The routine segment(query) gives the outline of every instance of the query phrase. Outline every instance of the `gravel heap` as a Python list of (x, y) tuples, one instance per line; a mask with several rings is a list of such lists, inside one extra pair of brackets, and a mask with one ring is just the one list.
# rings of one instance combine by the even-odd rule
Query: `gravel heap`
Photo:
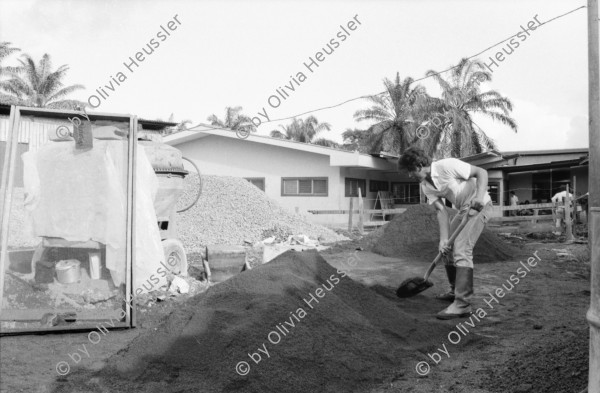
[[(381, 229), (370, 234), (369, 241), (364, 242), (374, 244), (373, 251), (384, 256), (395, 257), (405, 257), (432, 260), (436, 257), (438, 251), (439, 237), (439, 227), (435, 209), (429, 205), (421, 204), (409, 208), (403, 213), (395, 218)], [(517, 250), (490, 231), (484, 228), (474, 248), (474, 263), (481, 263), (510, 260), (517, 254)], [(458, 211), (449, 209), (451, 217)]]
[[(201, 176), (202, 186), (202, 193), (196, 205), (187, 211), (178, 214), (178, 237), (182, 241), (187, 252), (200, 252), (203, 246), (215, 244), (233, 244), (242, 245), (246, 242), (254, 243), (274, 235), (279, 239), (287, 239), (287, 236), (304, 234), (323, 243), (330, 243), (348, 239), (327, 228), (309, 222), (304, 218), (283, 208), (276, 202), (267, 197), (265, 193), (244, 179), (226, 176)], [(196, 196), (198, 184), (198, 175), (186, 176), (183, 194), (178, 203), (178, 209), (188, 206)]]

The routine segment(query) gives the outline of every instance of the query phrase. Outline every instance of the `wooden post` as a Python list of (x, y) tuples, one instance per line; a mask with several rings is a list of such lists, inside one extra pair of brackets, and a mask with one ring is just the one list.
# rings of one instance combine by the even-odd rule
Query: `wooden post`
[(348, 227), (348, 231), (351, 232), (352, 230), (352, 224), (353, 206), (353, 197), (350, 197), (349, 206), (349, 216)]
[(573, 176), (573, 191), (572, 193), (574, 197), (573, 200), (573, 223), (577, 225), (578, 219), (578, 208), (577, 206), (578, 202), (578, 198), (576, 190), (576, 176)]
[(566, 241), (569, 242), (573, 241), (572, 223), (571, 214), (571, 201), (569, 189), (569, 185), (567, 183), (566, 188), (566, 195), (564, 201), (565, 201), (564, 206), (565, 221), (566, 229)]
[(362, 189), (358, 188), (358, 208), (359, 212), (358, 223), (358, 229), (360, 234), (362, 235), (364, 234), (364, 230), (363, 217), (364, 211), (363, 200), (361, 190)]
[(588, 393), (600, 393), (600, 248), (600, 88), (599, 25), (598, 0), (587, 0), (588, 31), (588, 67), (589, 97), (588, 101), (589, 109), (589, 207), (590, 214), (588, 237), (591, 249), (591, 283), (590, 308), (587, 314), (587, 320), (590, 325), (590, 352)]

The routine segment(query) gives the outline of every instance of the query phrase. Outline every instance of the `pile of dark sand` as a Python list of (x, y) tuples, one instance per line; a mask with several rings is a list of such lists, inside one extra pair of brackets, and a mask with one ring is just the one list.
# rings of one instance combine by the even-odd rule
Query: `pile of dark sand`
[[(439, 225), (437, 219), (436, 211), (432, 206), (421, 204), (409, 208), (402, 214), (396, 217), (381, 230), (372, 235), (379, 237), (374, 242), (373, 251), (384, 256), (432, 260), (437, 256), (439, 240)], [(480, 263), (511, 260), (518, 251), (499, 237), (499, 236), (484, 228), (474, 249), (474, 263)], [(456, 214), (457, 210), (449, 209), (451, 217)], [(376, 239), (370, 238), (371, 243)]]
[[(352, 280), (332, 267), (315, 251), (296, 252), (288, 251), (271, 262), (240, 274), (191, 299), (171, 314), (166, 322), (155, 331), (146, 332), (134, 340), (129, 347), (107, 360), (107, 367), (97, 372), (79, 369), (56, 385), (55, 392), (246, 392), (363, 392), (413, 371), (416, 363), (426, 357), (424, 353), (447, 334), (448, 326), (434, 319), (420, 320), (400, 310), (397, 303)], [(242, 361), (248, 362), (251, 371), (243, 377), (236, 372), (236, 365)], [(259, 353), (262, 359), (257, 364), (249, 358), (248, 353)], [(317, 298), (310, 307), (303, 299), (310, 300), (311, 294)]]
[(578, 332), (565, 329), (559, 333), (552, 332), (552, 339), (548, 341), (549, 345), (544, 345), (541, 339), (540, 344), (526, 348), (521, 352), (516, 352), (511, 359), (511, 361), (490, 370), (488, 376), (482, 386), (494, 392), (510, 393), (529, 392), (561, 393), (582, 392), (587, 387), (589, 367), (588, 361), (589, 345), (589, 328), (586, 327)]

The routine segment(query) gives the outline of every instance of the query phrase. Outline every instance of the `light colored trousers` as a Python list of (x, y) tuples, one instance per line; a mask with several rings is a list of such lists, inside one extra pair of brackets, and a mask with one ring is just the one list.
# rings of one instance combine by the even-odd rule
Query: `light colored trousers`
[[(452, 257), (447, 259), (445, 263), (459, 267), (466, 267), (473, 268), (473, 249), (489, 218), (492, 208), (492, 204), (488, 203), (484, 207), (481, 212), (469, 218), (467, 223), (455, 240), (453, 247)], [(451, 236), (459, 225), (464, 215), (469, 213), (465, 210), (461, 210), (458, 214), (454, 216), (450, 224), (449, 236)]]

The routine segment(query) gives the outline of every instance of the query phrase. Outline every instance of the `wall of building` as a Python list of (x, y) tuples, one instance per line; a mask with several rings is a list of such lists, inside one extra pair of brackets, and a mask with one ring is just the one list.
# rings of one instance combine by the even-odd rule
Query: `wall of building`
[(575, 167), (571, 168), (571, 185), (575, 187), (577, 195), (582, 195), (588, 192), (589, 188), (588, 189), (589, 171), (586, 165), (585, 167)]
[[(259, 143), (246, 140), (209, 135), (180, 145), (174, 146), (182, 151), (184, 156), (194, 161), (199, 167), (202, 174), (208, 175), (265, 178), (265, 193), (291, 212), (296, 212), (296, 209), (310, 221), (324, 225), (340, 227), (348, 225), (348, 214), (309, 214), (308, 210), (348, 210), (350, 198), (345, 196), (345, 177), (366, 179), (366, 195), (364, 195), (364, 209), (370, 209), (374, 206), (377, 193), (369, 191), (369, 180), (400, 181), (410, 181), (396, 173), (387, 174), (380, 171), (369, 169), (339, 167), (331, 166), (329, 156)], [(282, 177), (328, 177), (328, 196), (281, 196)], [(354, 208), (358, 209), (358, 198), (353, 198)], [(366, 213), (363, 220), (368, 221), (371, 216)], [(354, 222), (359, 221), (356, 216)]]
[(532, 173), (525, 173), (523, 174), (508, 174), (508, 187), (507, 191), (509, 192), (513, 190), (519, 199), (519, 204), (527, 200), (532, 201)]
[[(220, 137), (211, 135), (199, 139), (175, 146), (182, 151), (184, 156), (194, 161), (199, 167), (202, 174), (210, 175), (265, 178), (265, 193), (293, 213), (297, 206), (301, 213), (309, 210), (340, 209), (340, 203), (343, 197), (343, 188), (339, 188), (340, 178), (339, 167), (330, 167), (328, 156), (258, 143), (246, 140)], [(328, 196), (282, 196), (282, 177), (328, 177)]]

